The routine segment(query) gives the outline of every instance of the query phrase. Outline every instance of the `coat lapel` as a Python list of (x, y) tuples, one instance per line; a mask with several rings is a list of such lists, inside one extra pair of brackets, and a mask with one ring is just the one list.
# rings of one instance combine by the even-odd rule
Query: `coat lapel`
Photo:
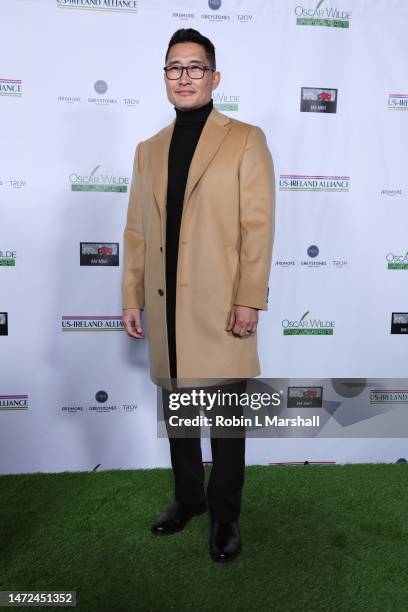
[(151, 141), (151, 159), (153, 178), (153, 190), (157, 206), (158, 206), (160, 215), (163, 216), (165, 210), (167, 193), (168, 169), (168, 159), (169, 149), (174, 127), (175, 121), (174, 119), (170, 125), (160, 132), (158, 136)]
[(220, 147), (230, 128), (230, 119), (213, 108), (205, 124), (193, 156), (190, 167), (187, 181), (184, 199), (184, 210), (187, 208), (190, 198), (192, 192), (201, 177)]
[[(202, 131), (190, 165), (184, 197), (183, 214), (188, 205), (191, 194), (199, 180), (212, 160), (230, 129), (230, 118), (213, 108), (206, 122)], [(168, 127), (161, 131), (159, 135), (152, 141), (152, 149), (153, 187), (156, 203), (162, 216), (166, 207), (168, 172), (168, 154), (175, 123), (175, 119)]]

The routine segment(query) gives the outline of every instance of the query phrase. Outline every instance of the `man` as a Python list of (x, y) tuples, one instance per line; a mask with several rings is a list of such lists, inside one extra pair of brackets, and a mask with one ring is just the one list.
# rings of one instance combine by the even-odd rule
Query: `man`
[[(246, 379), (260, 374), (257, 346), (258, 310), (267, 310), (268, 288), (274, 227), (274, 173), (272, 160), (263, 131), (258, 127), (228, 117), (213, 108), (212, 92), (219, 84), (221, 76), (216, 67), (214, 44), (194, 29), (180, 29), (171, 37), (166, 54), (164, 79), (168, 99), (175, 108), (176, 118), (172, 123), (136, 147), (126, 226), (124, 234), (123, 321), (129, 336), (144, 339), (141, 312), (145, 309), (151, 380), (162, 387), (164, 415), (168, 414), (169, 381), (190, 389), (219, 381), (239, 392), (245, 389)], [(163, 535), (181, 530), (192, 517), (209, 509), (211, 518), (210, 555), (214, 561), (231, 561), (242, 551), (238, 522), (245, 465), (245, 436), (211, 438), (213, 464), (205, 498), (204, 475), (199, 437), (169, 437), (172, 465), (175, 483), (175, 501), (162, 512), (151, 528), (153, 533)]]

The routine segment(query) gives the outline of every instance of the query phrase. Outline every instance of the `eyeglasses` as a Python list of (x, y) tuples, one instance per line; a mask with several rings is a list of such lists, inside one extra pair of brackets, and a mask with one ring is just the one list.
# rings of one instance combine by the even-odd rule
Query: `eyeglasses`
[(216, 70), (213, 67), (204, 65), (194, 65), (188, 66), (175, 65), (171, 66), (165, 66), (164, 69), (166, 76), (169, 80), (176, 80), (182, 77), (183, 71), (186, 70), (187, 75), (192, 79), (202, 79), (206, 71), (210, 71), (214, 72)]

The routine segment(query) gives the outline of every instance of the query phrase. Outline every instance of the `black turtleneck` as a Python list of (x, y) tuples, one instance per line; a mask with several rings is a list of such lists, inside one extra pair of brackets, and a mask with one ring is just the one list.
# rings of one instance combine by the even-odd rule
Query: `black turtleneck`
[(169, 151), (168, 166), (167, 207), (166, 240), (166, 274), (176, 275), (177, 267), (180, 228), (186, 184), (191, 161), (203, 128), (208, 117), (213, 108), (212, 98), (207, 104), (197, 109), (185, 111), (175, 107), (176, 119)]

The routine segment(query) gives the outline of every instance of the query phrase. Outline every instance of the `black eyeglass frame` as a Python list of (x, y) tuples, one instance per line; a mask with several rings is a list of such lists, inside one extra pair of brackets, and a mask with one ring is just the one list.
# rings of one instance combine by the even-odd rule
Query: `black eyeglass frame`
[[(214, 72), (217, 70), (213, 67), (208, 65), (202, 65), (196, 64), (198, 65), (182, 66), (177, 65), (169, 66), (164, 66), (164, 70), (167, 80), (177, 80), (181, 78), (185, 69), (189, 78), (195, 80), (199, 80), (205, 77), (204, 76), (206, 71), (210, 71)], [(171, 69), (176, 67), (182, 70), (180, 74), (177, 78), (172, 78), (168, 76), (167, 71)], [(189, 70), (193, 68), (199, 68), (203, 70), (202, 76), (198, 77), (194, 77), (190, 75)]]

